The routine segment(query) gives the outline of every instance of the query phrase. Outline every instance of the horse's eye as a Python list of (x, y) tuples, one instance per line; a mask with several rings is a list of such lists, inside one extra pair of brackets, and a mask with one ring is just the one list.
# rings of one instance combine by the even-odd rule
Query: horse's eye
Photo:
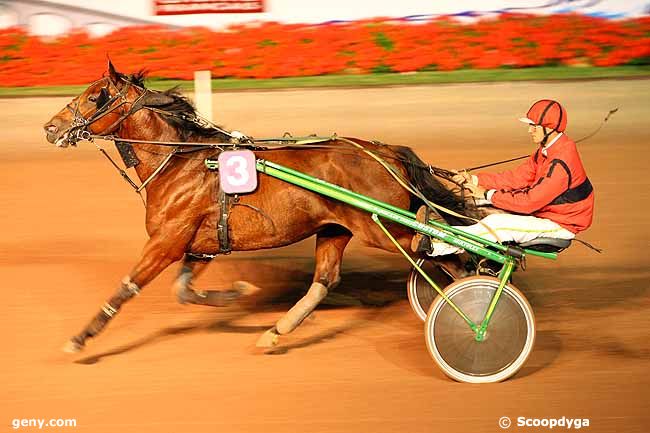
[(93, 95), (92, 95), (88, 97), (88, 101), (94, 103), (97, 101), (97, 97)]

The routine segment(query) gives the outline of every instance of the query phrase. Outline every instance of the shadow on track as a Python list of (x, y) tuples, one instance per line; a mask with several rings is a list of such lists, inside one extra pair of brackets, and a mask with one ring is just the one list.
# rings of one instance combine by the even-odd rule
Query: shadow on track
[[(264, 352), (268, 354), (284, 354), (296, 349), (308, 347), (334, 338), (338, 335), (371, 323), (383, 307), (397, 300), (405, 298), (405, 278), (403, 272), (392, 271), (371, 273), (353, 272), (344, 274), (344, 283), (323, 301), (323, 308), (344, 308), (354, 306), (373, 306), (360, 318), (355, 318), (348, 324), (328, 330), (294, 343), (284, 344)], [(295, 290), (290, 291), (278, 295), (276, 290), (267, 304), (258, 304), (232, 312), (226, 312), (227, 318), (222, 317), (196, 321), (181, 325), (167, 327), (132, 342), (107, 351), (77, 359), (74, 363), (86, 365), (96, 364), (105, 358), (124, 354), (158, 342), (200, 332), (253, 334), (265, 332), (272, 324), (256, 325), (239, 325), (232, 323), (237, 319), (260, 311), (281, 310), (285, 308), (284, 304), (299, 298), (305, 293)], [(219, 310), (219, 316), (224, 315), (224, 310)]]

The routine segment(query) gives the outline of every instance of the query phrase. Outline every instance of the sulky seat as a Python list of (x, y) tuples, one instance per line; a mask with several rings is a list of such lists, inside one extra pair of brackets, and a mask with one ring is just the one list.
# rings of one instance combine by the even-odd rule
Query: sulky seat
[(554, 238), (546, 238), (540, 237), (527, 242), (521, 243), (519, 245), (520, 247), (537, 251), (544, 252), (560, 252), (567, 248), (571, 245), (572, 241), (571, 240)]

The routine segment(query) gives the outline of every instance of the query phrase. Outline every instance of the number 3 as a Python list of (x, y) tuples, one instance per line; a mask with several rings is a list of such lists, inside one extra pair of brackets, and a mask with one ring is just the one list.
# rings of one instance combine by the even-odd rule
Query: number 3
[(219, 165), (222, 169), (219, 176), (219, 183), (222, 190), (227, 194), (240, 194), (252, 192), (257, 188), (257, 178), (255, 154), (249, 150), (237, 150), (233, 151), (225, 151), (220, 153), (218, 161)]
[(227, 181), (230, 185), (237, 186), (241, 186), (246, 184), (249, 179), (249, 175), (247, 169), (247, 161), (244, 157), (236, 155), (238, 156), (232, 156), (228, 159), (226, 164), (228, 168), (234, 166), (234, 173), (240, 176), (233, 176), (229, 174), (227, 176)]

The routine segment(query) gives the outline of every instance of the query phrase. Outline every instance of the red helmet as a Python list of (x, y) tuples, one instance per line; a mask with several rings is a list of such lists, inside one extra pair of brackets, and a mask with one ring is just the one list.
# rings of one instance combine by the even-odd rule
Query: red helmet
[(553, 131), (562, 132), (565, 130), (567, 123), (567, 114), (564, 108), (557, 101), (544, 99), (536, 102), (531, 106), (527, 113), (526, 117), (520, 118), (519, 120), (527, 124), (538, 125), (549, 128)]

